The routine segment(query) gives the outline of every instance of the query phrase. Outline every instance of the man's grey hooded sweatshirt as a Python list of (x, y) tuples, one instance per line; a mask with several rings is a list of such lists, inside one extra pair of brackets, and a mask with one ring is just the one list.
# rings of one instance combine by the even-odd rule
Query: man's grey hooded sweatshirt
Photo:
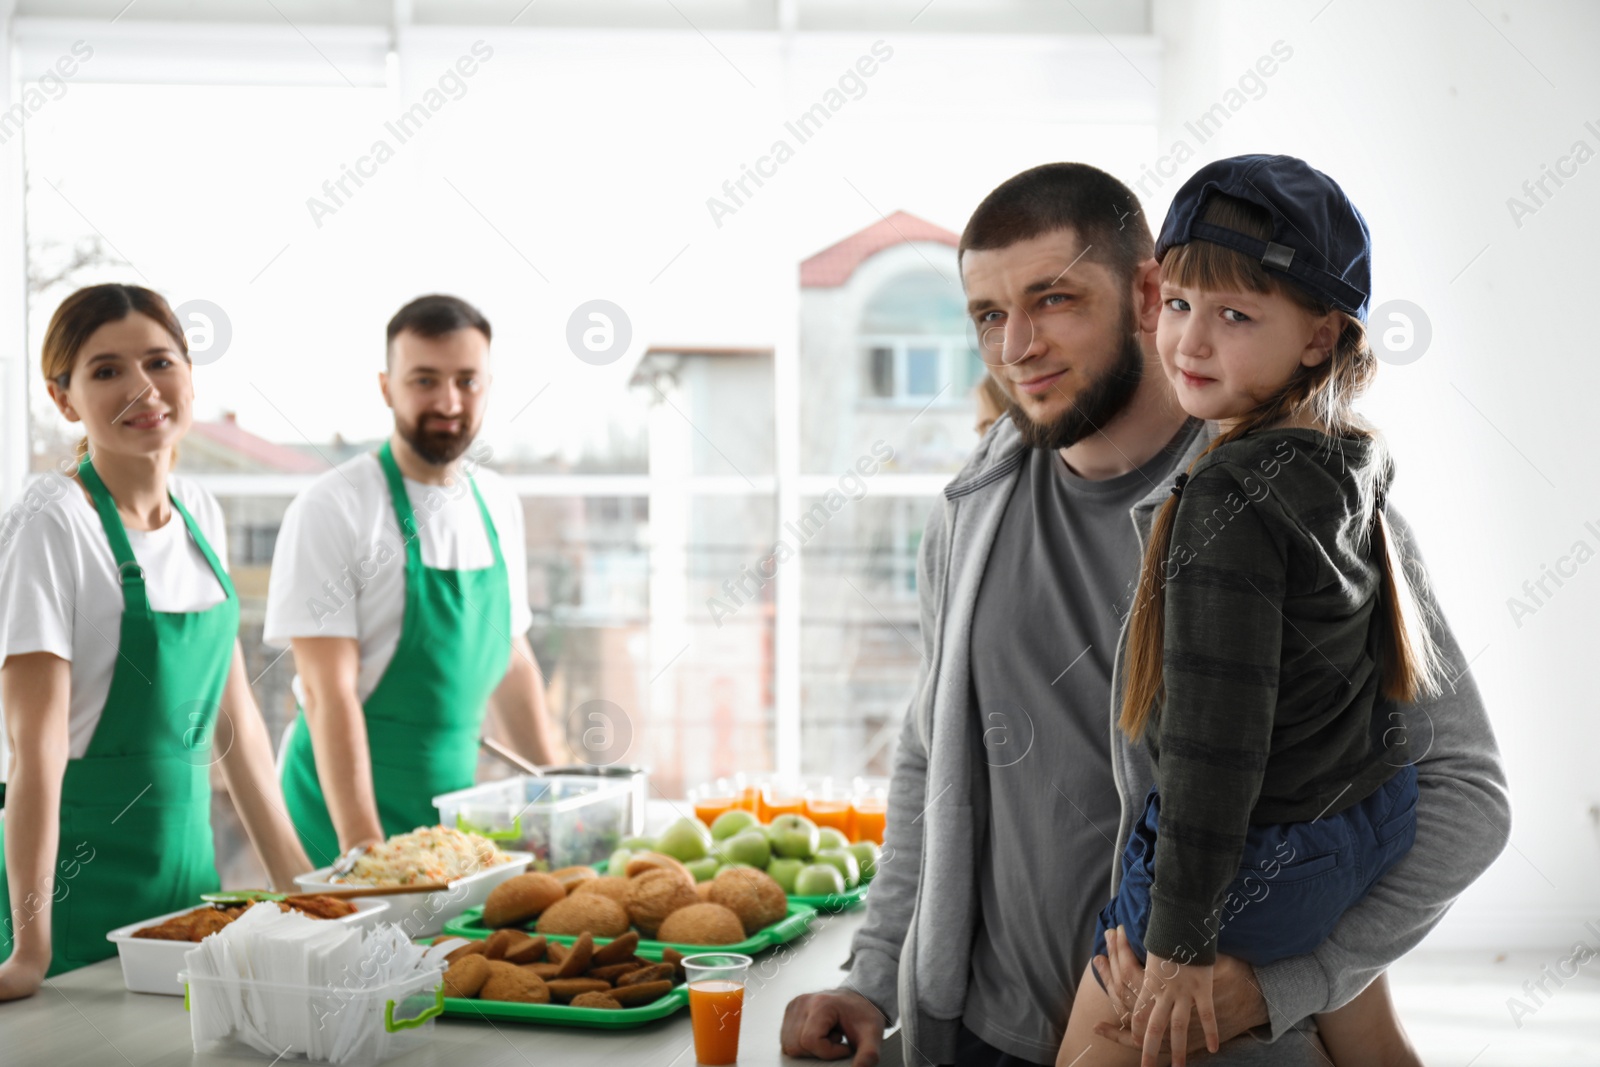
[[(967, 995), (973, 939), (978, 928), (977, 865), (987, 813), (974, 808), (984, 793), (974, 780), (981, 766), (970, 666), (973, 614), (985, 568), (1027, 447), (1008, 418), (1000, 418), (950, 485), (927, 521), (917, 563), (923, 661), (894, 756), (883, 862), (871, 888), (866, 919), (854, 938), (843, 987), (862, 993), (901, 1029), (902, 1052), (907, 1065), (951, 1063)], [(1379, 710), (1403, 727), (1418, 770), (1420, 794), (1416, 846), (1363, 901), (1345, 915), (1327, 942), (1313, 952), (1255, 969), (1271, 1023), (1224, 1046), (1218, 1062), (1326, 1063), (1304, 1034), (1268, 1051), (1260, 1044), (1309, 1027), (1308, 1017), (1346, 1004), (1392, 962), (1419, 943), (1458, 896), (1502, 852), (1510, 831), (1509, 799), (1493, 733), (1459, 645), (1445, 623), (1406, 524), (1391, 503), (1387, 517), (1406, 553), (1409, 580), (1425, 606), (1452, 686), (1435, 699)], [(1116, 846), (1104, 854), (1103, 900), (1115, 893), (1120, 854), (1153, 780), (1144, 747), (1130, 744), (1115, 726), (1122, 688), (1120, 641), (1106, 717), (1121, 811)], [(1129, 511), (1142, 553), (1156, 509), (1170, 493), (1170, 482), (1159, 484)], [(1182, 471), (1212, 441), (1216, 426), (1207, 423), (1176, 467)]]

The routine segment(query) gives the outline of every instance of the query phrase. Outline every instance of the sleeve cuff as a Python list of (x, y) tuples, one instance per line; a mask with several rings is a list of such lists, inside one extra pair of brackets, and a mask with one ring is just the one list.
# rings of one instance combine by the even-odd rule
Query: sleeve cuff
[(1217, 948), (1216, 933), (1208, 931), (1210, 911), (1202, 905), (1185, 904), (1163, 899), (1152, 893), (1151, 912), (1143, 938), (1147, 952), (1184, 965), (1212, 965), (1216, 962)]
[(839, 988), (857, 992), (873, 1003), (884, 1016), (886, 1029), (896, 1024), (898, 1013), (897, 991), (898, 983), (898, 960), (881, 951), (870, 948), (856, 948), (843, 966), (849, 970)]
[(1255, 974), (1269, 1017), (1265, 1041), (1272, 1042), (1293, 1029), (1297, 1023), (1326, 1009), (1331, 997), (1330, 984), (1326, 973), (1314, 955), (1306, 954), (1284, 959), (1254, 968)]

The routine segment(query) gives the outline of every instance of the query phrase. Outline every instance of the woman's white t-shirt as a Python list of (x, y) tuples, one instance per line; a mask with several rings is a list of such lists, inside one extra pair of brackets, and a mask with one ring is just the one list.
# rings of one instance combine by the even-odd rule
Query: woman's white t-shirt
[[(98, 513), (78, 483), (54, 472), (30, 484), (23, 500), (0, 518), (0, 664), (8, 656), (45, 651), (70, 661), (69, 757), (85, 756), (103, 710), (117, 663), (123, 600), (115, 559)], [(166, 524), (156, 530), (125, 530), (135, 557), (145, 570), (147, 595), (154, 612), (202, 611), (223, 601), (226, 594), (175, 508)], [(168, 489), (187, 509), (225, 570), (227, 566), (227, 543), (222, 510), (213, 496), (198, 484), (179, 474), (169, 474)], [(0, 781), (10, 772), (7, 735), (0, 728)]]
[[(374, 453), (363, 453), (315, 479), (287, 508), (277, 539), (271, 568), (263, 639), (270, 646), (287, 649), (294, 637), (345, 637), (359, 640), (358, 698), (365, 703), (392, 659), (401, 631), (405, 600), (405, 553), (384, 470)], [(465, 477), (458, 476), (450, 486), (430, 485), (407, 478), (403, 480), (420, 530), (421, 559), (425, 567), (468, 571), (493, 565), (493, 554), (473, 492)], [(497, 473), (471, 462), (470, 453), (462, 471), (470, 472), (494, 524), (507, 572), (512, 607), (507, 640), (526, 633), (533, 621), (527, 595), (526, 545), (521, 501)], [(304, 688), (297, 674), (292, 684), (295, 697), (304, 705)]]

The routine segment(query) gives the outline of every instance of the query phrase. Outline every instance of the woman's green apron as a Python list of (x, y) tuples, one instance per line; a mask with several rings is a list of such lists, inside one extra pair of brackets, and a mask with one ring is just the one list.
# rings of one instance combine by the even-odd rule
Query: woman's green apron
[[(52, 923), (52, 976), (108, 957), (116, 952), (104, 935), (120, 926), (201, 904), (199, 894), (219, 889), (210, 819), (212, 743), (215, 722), (238, 638), (239, 604), (232, 583), (190, 514), (174, 496), (170, 499), (227, 596), (219, 605), (197, 612), (156, 612), (150, 608), (143, 569), (137, 562), (110, 493), (86, 456), (77, 470), (95, 505), (118, 567), (124, 603), (113, 676), (103, 712), (84, 756), (68, 760), (62, 787)], [(23, 923), (48, 894), (38, 889), (19, 897)], [(0, 924), (0, 960), (12, 952), (11, 923)], [(0, 839), (0, 901), (10, 894)]]
[[(438, 823), (433, 796), (474, 785), (479, 740), (488, 698), (504, 676), (510, 656), (510, 590), (497, 532), (475, 483), (468, 477), (493, 554), (492, 565), (468, 571), (424, 567), (417, 524), (400, 470), (386, 441), (378, 453), (406, 548), (405, 599), (400, 637), (389, 665), (363, 705), (378, 813), (386, 836)], [(290, 734), (283, 760), (283, 787), (291, 818), (313, 864), (331, 864), (341, 851), (320, 785), (311, 736), (301, 717)]]

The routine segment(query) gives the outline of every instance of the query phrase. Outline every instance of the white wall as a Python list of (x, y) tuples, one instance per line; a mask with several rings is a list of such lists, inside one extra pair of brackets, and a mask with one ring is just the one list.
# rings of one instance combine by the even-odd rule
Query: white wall
[[(1344, 0), (1284, 4), (1241, 0), (1156, 0), (1155, 28), (1163, 43), (1161, 154), (1183, 138), (1198, 155), (1150, 199), (1151, 219), (1159, 221), (1176, 186), (1202, 162), (1247, 151), (1301, 155), (1339, 180), (1364, 213), (1374, 233), (1375, 305), (1402, 298), (1423, 308), (1433, 327), (1431, 347), (1414, 363), (1384, 366), (1364, 410), (1386, 431), (1398, 455), (1395, 501), (1417, 529), (1440, 596), (1495, 723), (1511, 783), (1514, 819), (1512, 846), (1446, 918), (1429, 945), (1569, 948), (1600, 913), (1600, 772), (1594, 645), (1600, 624), (1600, 487), (1586, 430), (1600, 379), (1588, 314), (1595, 302), (1594, 244), (1600, 236), (1600, 161), (1587, 161), (1531, 215), (1514, 222), (1506, 201), (1581, 141), (1600, 154), (1599, 6), (1579, 3), (1432, 2), (1407, 4)], [(1293, 53), (1210, 142), (1199, 145), (1182, 123), (1213, 105), (1278, 40)], [(1582, 540), (1596, 556), (1577, 570), (1533, 615), (1514, 620), (1506, 602)]]

